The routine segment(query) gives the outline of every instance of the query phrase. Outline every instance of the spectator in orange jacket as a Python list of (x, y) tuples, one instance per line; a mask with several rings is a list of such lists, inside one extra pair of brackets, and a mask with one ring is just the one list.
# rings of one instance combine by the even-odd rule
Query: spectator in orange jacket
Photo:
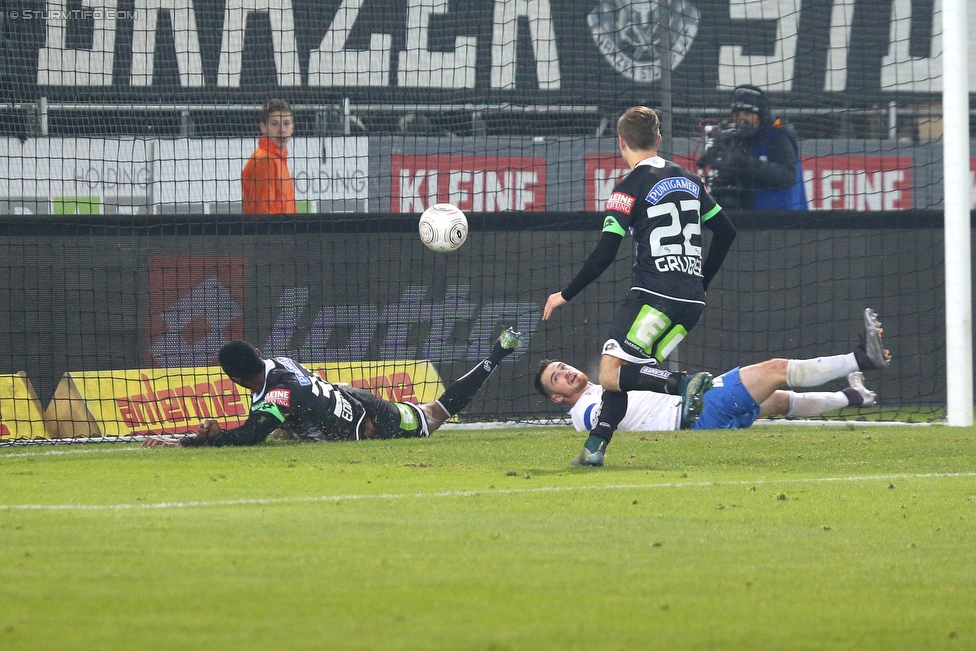
[(243, 214), (292, 214), (297, 212), (293, 182), (287, 164), (287, 144), (294, 132), (294, 121), (291, 107), (285, 100), (271, 99), (262, 106), (259, 126), (262, 135), (258, 146), (243, 169), (242, 181)]

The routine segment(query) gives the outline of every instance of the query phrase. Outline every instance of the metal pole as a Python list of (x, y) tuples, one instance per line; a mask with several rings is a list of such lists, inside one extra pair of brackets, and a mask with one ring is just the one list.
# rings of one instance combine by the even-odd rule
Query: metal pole
[[(669, 0), (657, 0), (657, 19), (659, 35), (658, 44), (658, 58), (661, 74), (660, 81), (661, 103), (661, 144), (658, 149), (659, 156), (669, 160), (673, 159), (673, 117), (671, 55), (671, 28)], [(680, 368), (681, 348), (679, 344), (668, 357), (668, 371), (677, 372)]]
[(181, 136), (188, 137), (192, 135), (191, 116), (191, 112), (187, 109), (181, 110)]
[(40, 131), (42, 136), (49, 136), (48, 109), (48, 105), (46, 96), (41, 96), (38, 107), (40, 126)]
[(661, 98), (661, 129), (662, 140), (659, 149), (659, 154), (664, 158), (673, 159), (673, 117), (671, 58), (671, 34), (670, 13), (668, 0), (658, 0), (657, 7), (658, 7), (657, 20), (659, 28), (659, 37), (658, 56), (661, 74), (660, 82)]

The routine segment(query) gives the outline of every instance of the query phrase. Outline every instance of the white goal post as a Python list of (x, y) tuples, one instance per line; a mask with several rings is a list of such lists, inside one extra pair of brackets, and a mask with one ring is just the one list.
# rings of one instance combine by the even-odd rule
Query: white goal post
[(947, 422), (950, 426), (965, 427), (973, 425), (973, 409), (972, 316), (970, 194), (968, 35), (967, 0), (943, 0), (943, 105), (944, 127), (943, 143), (945, 232), (947, 395)]

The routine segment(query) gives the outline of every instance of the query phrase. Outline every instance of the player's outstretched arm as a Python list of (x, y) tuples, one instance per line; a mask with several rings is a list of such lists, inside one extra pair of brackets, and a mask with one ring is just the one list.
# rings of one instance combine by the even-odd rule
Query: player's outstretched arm
[(255, 445), (266, 440), (271, 433), (280, 426), (283, 421), (264, 411), (255, 408), (241, 426), (224, 430), (214, 420), (206, 420), (201, 423), (196, 437), (187, 437), (180, 442), (183, 447), (209, 446), (219, 447), (228, 446), (246, 446)]
[[(168, 448), (181, 447), (183, 438), (180, 438), (168, 435), (150, 435), (145, 438), (142, 443), (142, 447), (151, 448), (163, 447)], [(222, 430), (218, 422), (213, 419), (204, 419), (198, 426), (195, 437), (202, 438), (218, 435)]]

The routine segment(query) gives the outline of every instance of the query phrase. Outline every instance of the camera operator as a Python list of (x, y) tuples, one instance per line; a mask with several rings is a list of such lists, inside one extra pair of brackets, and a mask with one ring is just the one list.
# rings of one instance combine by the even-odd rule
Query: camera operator
[(727, 209), (808, 210), (798, 143), (792, 129), (780, 118), (773, 119), (767, 97), (757, 86), (743, 85), (734, 89), (731, 102), (732, 123), (706, 126), (706, 149), (698, 164), (707, 170), (706, 179), (717, 202)]

